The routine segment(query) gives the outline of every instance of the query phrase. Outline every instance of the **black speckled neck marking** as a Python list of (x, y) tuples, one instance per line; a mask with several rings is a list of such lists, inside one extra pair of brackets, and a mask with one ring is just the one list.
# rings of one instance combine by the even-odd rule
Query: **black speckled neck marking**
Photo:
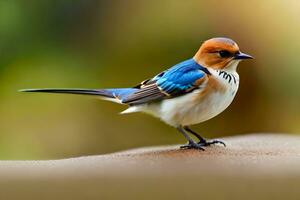
[(228, 81), (228, 83), (231, 83), (232, 79), (234, 82), (235, 85), (237, 81), (236, 80), (235, 76), (225, 71), (221, 71), (221, 69), (218, 73), (218, 75), (222, 77), (224, 79)]

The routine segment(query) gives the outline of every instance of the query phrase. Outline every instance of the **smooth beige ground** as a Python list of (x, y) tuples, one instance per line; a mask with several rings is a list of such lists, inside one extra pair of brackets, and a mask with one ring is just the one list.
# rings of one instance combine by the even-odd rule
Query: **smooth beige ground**
[(204, 151), (179, 149), (179, 145), (171, 146), (142, 148), (105, 155), (81, 157), (61, 160), (41, 161), (0, 161), (0, 199), (189, 199), (296, 199), (300, 199), (300, 137), (288, 135), (255, 134), (244, 136), (223, 138), (228, 147), (218, 146), (209, 147)]

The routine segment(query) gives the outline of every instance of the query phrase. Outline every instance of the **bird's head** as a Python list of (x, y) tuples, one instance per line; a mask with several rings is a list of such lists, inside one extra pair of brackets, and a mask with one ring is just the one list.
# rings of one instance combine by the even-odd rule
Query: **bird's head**
[(216, 69), (231, 70), (236, 70), (236, 68), (239, 62), (244, 59), (252, 59), (253, 57), (244, 53), (242, 53), (239, 49), (238, 45), (232, 40), (227, 38), (223, 38), (219, 37), (221, 38), (213, 38), (208, 40), (203, 43), (198, 51), (194, 57), (194, 60), (199, 64), (205, 67)]

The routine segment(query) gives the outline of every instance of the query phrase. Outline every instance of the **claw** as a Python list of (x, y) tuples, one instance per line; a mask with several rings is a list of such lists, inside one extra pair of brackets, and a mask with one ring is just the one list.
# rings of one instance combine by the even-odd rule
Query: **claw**
[(216, 144), (220, 144), (224, 146), (225, 148), (226, 146), (226, 145), (223, 141), (219, 140), (214, 140), (210, 141), (206, 142), (208, 141), (201, 141), (197, 144), (204, 146), (208, 146)]
[(205, 148), (204, 150), (203, 145), (193, 142), (190, 142), (187, 144), (179, 147), (182, 149), (196, 149), (200, 150), (205, 151)]

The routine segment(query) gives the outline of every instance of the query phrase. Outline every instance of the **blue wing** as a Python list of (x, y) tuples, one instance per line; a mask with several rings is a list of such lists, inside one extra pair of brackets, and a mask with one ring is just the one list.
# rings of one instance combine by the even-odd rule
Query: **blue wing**
[(199, 84), (203, 81), (199, 81), (205, 79), (208, 74), (210, 74), (208, 70), (195, 62), (192, 58), (176, 65), (152, 78), (142, 82), (142, 83), (134, 88), (140, 89), (135, 92), (123, 99), (122, 98), (122, 103), (126, 103), (131, 105), (135, 105), (140, 104), (156, 101), (168, 98), (172, 98), (178, 96), (188, 93), (199, 87)]

